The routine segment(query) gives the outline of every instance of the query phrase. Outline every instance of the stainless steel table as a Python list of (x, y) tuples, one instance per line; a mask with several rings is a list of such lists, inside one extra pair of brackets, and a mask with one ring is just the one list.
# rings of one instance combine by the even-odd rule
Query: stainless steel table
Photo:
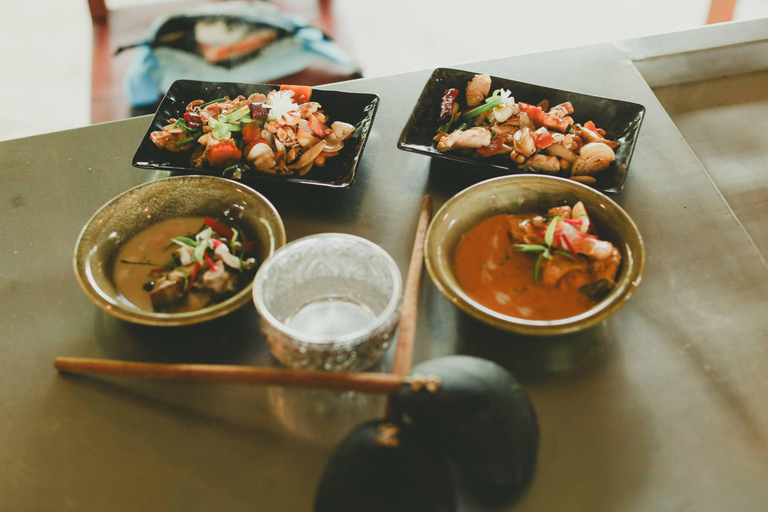
[[(514, 510), (724, 510), (759, 511), (768, 509), (768, 290), (765, 235), (768, 219), (754, 210), (766, 212), (765, 129), (726, 164), (706, 138), (717, 132), (719, 111), (706, 110), (710, 96), (679, 106), (699, 86), (728, 91), (764, 112), (766, 83), (764, 42), (768, 20), (757, 20), (650, 38), (457, 66), (463, 69), (642, 103), (648, 109), (624, 192), (616, 198), (637, 223), (647, 243), (648, 263), (638, 294), (614, 317), (583, 334), (552, 339), (525, 338), (488, 329), (457, 311), (424, 276), (415, 361), (456, 353), (479, 355), (502, 363), (524, 382), (537, 411), (541, 432), (539, 463), (533, 483)], [(101, 205), (126, 189), (157, 176), (131, 167), (131, 156), (150, 121), (146, 117), (0, 143), (0, 205), (2, 212), (0, 267), (0, 511), (207, 510), (311, 511), (316, 485), (333, 447), (354, 425), (382, 414), (383, 400), (360, 395), (223, 385), (62, 376), (51, 367), (55, 356), (83, 356), (146, 361), (273, 365), (252, 305), (221, 320), (189, 328), (161, 329), (131, 325), (110, 317), (91, 304), (76, 284), (70, 260), (79, 230)], [(290, 239), (327, 230), (366, 236), (389, 251), (405, 273), (422, 194), (433, 194), (438, 208), (447, 198), (485, 176), (395, 149), (396, 140), (431, 70), (339, 84), (331, 88), (379, 93), (382, 102), (354, 186), (343, 192), (255, 184), (280, 210)], [(477, 505), (463, 501), (463, 510), (481, 510)], [(726, 109), (737, 124), (741, 117)]]

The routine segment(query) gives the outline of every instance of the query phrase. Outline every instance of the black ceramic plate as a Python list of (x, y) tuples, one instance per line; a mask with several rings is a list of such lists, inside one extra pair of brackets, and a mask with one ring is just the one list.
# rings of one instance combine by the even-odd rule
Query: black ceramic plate
[[(327, 159), (324, 167), (314, 167), (302, 177), (277, 176), (255, 171), (244, 171), (242, 177), (243, 181), (260, 180), (282, 181), (336, 188), (346, 188), (352, 184), (378, 105), (379, 97), (374, 94), (313, 89), (311, 100), (319, 102), (331, 121), (342, 121), (354, 125), (356, 129), (337, 156)], [(192, 101), (198, 99), (209, 101), (226, 96), (234, 98), (240, 94), (246, 96), (258, 92), (265, 94), (272, 90), (279, 89), (279, 85), (212, 82), (178, 80), (172, 84), (158, 108), (150, 127), (141, 142), (133, 158), (133, 165), (140, 168), (198, 174), (223, 175), (223, 169), (197, 169), (190, 167), (189, 153), (176, 153), (159, 149), (150, 139), (150, 134), (168, 124), (168, 119), (182, 117), (187, 105)]]
[[(591, 120), (600, 128), (606, 130), (606, 138), (617, 141), (621, 144), (616, 150), (616, 159), (609, 169), (596, 174), (597, 181), (593, 187), (604, 192), (618, 193), (623, 187), (639, 131), (646, 109), (639, 104), (535, 85), (492, 76), (491, 91), (500, 88), (510, 89), (515, 100), (535, 105), (546, 98), (551, 106), (570, 101), (574, 107), (573, 119), (579, 124)], [(423, 90), (398, 142), (398, 148), (456, 162), (471, 164), (490, 170), (499, 175), (531, 172), (518, 169), (515, 163), (506, 155), (483, 158), (476, 154), (466, 155), (456, 152), (439, 153), (433, 138), (437, 133), (441, 99), (448, 88), (457, 88), (460, 92), (458, 100), (460, 105), (466, 106), (464, 95), (466, 84), (478, 73), (441, 68), (435, 70)]]

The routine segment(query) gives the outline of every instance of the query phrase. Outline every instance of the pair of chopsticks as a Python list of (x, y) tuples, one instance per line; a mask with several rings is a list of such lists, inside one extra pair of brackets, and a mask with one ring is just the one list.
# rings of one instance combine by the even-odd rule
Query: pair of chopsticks
[(299, 370), (229, 365), (143, 363), (87, 358), (59, 357), (54, 360), (54, 367), (60, 372), (203, 382), (219, 382), (351, 391), (389, 395), (387, 410), (391, 413), (394, 406), (393, 397), (403, 385), (411, 381), (408, 377), (412, 362), (415, 339), (419, 289), (424, 255), (424, 241), (432, 213), (432, 198), (426, 195), (423, 200), (404, 290), (398, 338), (391, 373), (349, 373)]

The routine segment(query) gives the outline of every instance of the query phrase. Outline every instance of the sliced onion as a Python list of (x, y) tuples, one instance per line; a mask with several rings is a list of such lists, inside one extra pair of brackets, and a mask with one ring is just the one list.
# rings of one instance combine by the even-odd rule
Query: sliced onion
[(339, 140), (334, 132), (332, 132), (327, 136), (326, 136), (324, 140), (327, 146), (324, 149), (325, 152), (336, 152), (341, 150), (344, 146), (343, 142)]
[(316, 157), (323, 151), (326, 145), (326, 141), (320, 141), (315, 145), (311, 148), (303, 153), (295, 163), (287, 167), (288, 169), (293, 170), (300, 169), (313, 162)]

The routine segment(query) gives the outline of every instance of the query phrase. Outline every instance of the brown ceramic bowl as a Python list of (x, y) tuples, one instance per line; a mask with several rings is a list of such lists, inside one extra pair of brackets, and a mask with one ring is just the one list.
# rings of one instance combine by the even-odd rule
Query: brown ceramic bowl
[(139, 309), (122, 296), (113, 281), (113, 269), (118, 254), (124, 243), (143, 230), (156, 223), (180, 217), (201, 216), (230, 221), (244, 232), (246, 239), (257, 242), (258, 250), (257, 259), (262, 262), (286, 242), (284, 225), (276, 209), (265, 197), (243, 184), (221, 178), (208, 176), (177, 176), (146, 183), (131, 189), (107, 203), (86, 224), (77, 242), (74, 257), (75, 274), (82, 289), (97, 306), (121, 319), (141, 324), (157, 326), (175, 326), (192, 324), (217, 318), (235, 310), (249, 301), (252, 291), (252, 281), (235, 295), (224, 301), (197, 311), (177, 313), (161, 313)]
[[(583, 330), (606, 319), (624, 305), (634, 293), (642, 277), (645, 261), (644, 243), (636, 225), (620, 206), (600, 192), (571, 180), (543, 175), (514, 175), (487, 180), (465, 189), (445, 203), (435, 216), (428, 230), (425, 245), (426, 267), (435, 285), (451, 302), (470, 315), (497, 328), (528, 335), (559, 335)], [(481, 305), (465, 294), (457, 280), (454, 269), (454, 257), (457, 245), (464, 234), (483, 219), (502, 213), (545, 213), (549, 208), (565, 204), (574, 205), (578, 200), (583, 202), (602, 239), (612, 242), (620, 250), (622, 261), (614, 289), (600, 302), (584, 313), (573, 317), (550, 321), (530, 320), (504, 315)]]

